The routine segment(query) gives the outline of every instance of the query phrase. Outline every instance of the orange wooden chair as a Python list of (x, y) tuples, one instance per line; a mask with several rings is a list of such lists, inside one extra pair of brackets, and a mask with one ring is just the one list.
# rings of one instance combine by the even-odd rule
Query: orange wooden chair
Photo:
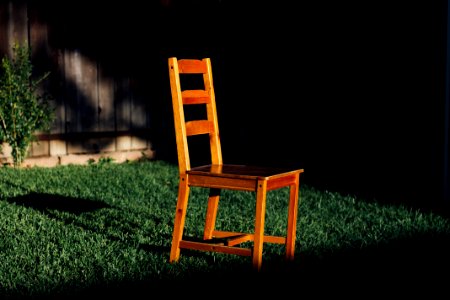
[[(210, 58), (198, 59), (179, 59), (172, 57), (168, 61), (176, 138), (179, 168), (179, 177), (178, 199), (176, 209), (170, 257), (170, 262), (176, 262), (179, 258), (181, 249), (193, 249), (205, 251), (212, 251), (252, 257), (252, 264), (255, 269), (260, 270), (262, 263), (263, 243), (269, 243), (285, 244), (285, 258), (291, 261), (294, 257), (296, 235), (297, 213), (299, 200), (299, 180), (303, 169), (281, 169), (242, 165), (231, 165), (223, 164), (211, 65)], [(232, 232), (215, 230), (215, 225), (221, 189), (255, 192), (256, 196), (255, 225), (253, 233)], [(268, 191), (278, 189), (284, 187), (289, 187), (289, 197), (286, 236), (270, 236), (264, 234), (266, 195)], [(203, 239), (199, 241), (185, 240), (183, 234), (189, 195), (191, 187), (200, 187), (210, 189), (209, 193)], [(191, 167), (189, 153), (187, 137), (202, 134), (209, 134), (211, 159), (211, 164)], [(184, 105), (206, 105), (206, 118), (199, 120), (185, 120)], [(204, 87), (200, 89), (181, 89), (181, 82), (187, 76), (179, 74), (193, 74), (202, 79)], [(241, 247), (240, 243), (251, 241), (251, 248)]]

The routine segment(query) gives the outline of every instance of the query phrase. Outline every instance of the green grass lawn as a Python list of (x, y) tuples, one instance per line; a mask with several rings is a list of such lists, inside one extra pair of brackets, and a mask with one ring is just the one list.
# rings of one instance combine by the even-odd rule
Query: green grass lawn
[[(305, 185), (301, 186), (295, 262), (289, 264), (283, 263), (283, 246), (266, 244), (263, 255), (263, 270), (259, 275), (251, 271), (251, 258), (224, 254), (182, 250), (179, 263), (168, 264), (178, 184), (178, 171), (176, 166), (160, 161), (120, 163), (100, 163), (83, 166), (63, 166), (52, 168), (0, 169), (0, 294), (6, 297), (101, 294), (137, 291), (151, 293), (169, 285), (168, 294), (176, 292), (170, 286), (187, 283), (191, 289), (200, 288), (207, 282), (217, 284), (223, 281), (240, 288), (259, 278), (263, 283), (294, 282), (299, 290), (316, 285), (325, 286), (316, 293), (326, 291), (328, 284), (337, 283), (344, 289), (362, 285), (371, 288), (389, 285), (411, 287), (431, 282), (439, 288), (440, 280), (448, 281), (450, 268), (450, 222), (446, 217), (402, 206), (383, 205), (328, 191), (320, 191)], [(246, 192), (223, 191), (216, 228), (237, 231), (252, 231), (253, 225), (254, 195)], [(268, 192), (266, 220), (266, 233), (275, 235), (284, 234), (287, 212), (288, 189)], [(206, 189), (192, 188), (184, 234), (194, 236), (201, 236), (205, 211)]]

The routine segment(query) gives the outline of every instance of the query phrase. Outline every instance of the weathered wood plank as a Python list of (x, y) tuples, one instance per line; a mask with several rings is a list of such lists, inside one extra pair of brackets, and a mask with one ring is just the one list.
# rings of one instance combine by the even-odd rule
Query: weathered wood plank
[(71, 50), (65, 49), (64, 58), (66, 90), (66, 112), (67, 132), (94, 131), (98, 131), (98, 96), (97, 63), (87, 57), (79, 50)]
[(132, 98), (131, 99), (131, 128), (134, 129), (138, 129), (147, 128), (148, 123), (148, 119), (146, 103), (153, 100), (149, 99), (148, 99), (141, 95), (134, 94)]
[[(97, 64), (98, 68), (97, 86), (98, 92), (97, 115), (97, 119), (98, 125), (95, 131), (113, 131), (116, 129), (115, 120), (115, 113), (114, 109), (115, 97), (115, 90), (114, 79), (109, 75), (105, 73), (103, 68), (101, 64)], [(100, 151), (116, 151), (116, 141), (114, 137), (110, 138), (105, 138), (98, 142), (99, 147)]]
[(49, 155), (52, 156), (57, 156), (64, 155), (68, 154), (67, 149), (67, 142), (63, 140), (53, 140), (49, 141)]
[(121, 78), (115, 78), (115, 109), (116, 127), (118, 131), (123, 131), (131, 129), (131, 104), (133, 96), (131, 90), (131, 81), (129, 77), (125, 77)]
[[(53, 52), (53, 61), (56, 61), (56, 74), (50, 76), (51, 80), (55, 80), (56, 82), (53, 81), (54, 85), (53, 93), (53, 97), (51, 102), (54, 107), (55, 119), (52, 127), (50, 131), (53, 134), (59, 134), (66, 133), (66, 111), (65, 106), (67, 105), (65, 101), (66, 85), (65, 81), (65, 77), (64, 50), (59, 49)], [(60, 138), (49, 140), (50, 148), (50, 156), (55, 156), (64, 155), (68, 154), (68, 148), (67, 141)]]
[(8, 1), (0, 1), (0, 57), (4, 58), (4, 55), (8, 53), (8, 47), (9, 49), (7, 34), (8, 14)]
[(25, 1), (2, 1), (2, 10), (5, 15), (1, 15), (5, 26), (4, 30), (6, 35), (3, 39), (4, 47), (6, 47), (5, 51), (11, 58), (12, 54), (12, 47), (16, 41), (21, 44), (28, 43), (28, 35), (27, 6)]
[(115, 102), (114, 79), (103, 71), (101, 65), (99, 65), (98, 72), (98, 97), (97, 114), (98, 124), (97, 131), (110, 131), (115, 130), (114, 105)]
[(30, 149), (29, 156), (33, 157), (48, 156), (50, 155), (50, 148), (49, 141), (40, 141), (38, 142), (32, 142)]
[[(149, 99), (145, 99), (141, 94), (135, 93), (131, 99), (131, 129), (141, 129), (148, 128), (149, 121), (148, 119), (147, 108), (146, 104)], [(139, 149), (143, 149), (147, 148), (149, 143), (148, 138), (138, 137), (132, 137), (131, 142), (131, 149), (134, 150)]]
[[(119, 131), (126, 131), (131, 129), (131, 101), (132, 97), (131, 86), (131, 82), (130, 78), (125, 76), (126, 77), (116, 78), (115, 81), (115, 117), (116, 129)], [(116, 150), (120, 151), (127, 150), (131, 149), (131, 136), (118, 136), (116, 139)]]
[[(35, 76), (41, 76), (47, 72), (50, 72), (50, 76), (43, 82), (39, 88), (38, 92), (42, 94), (46, 93), (50, 94), (50, 104), (54, 109), (55, 119), (50, 129), (50, 133), (64, 133), (65, 129), (65, 118), (63, 96), (64, 81), (61, 75), (64, 68), (64, 64), (63, 57), (60, 50), (52, 50), (49, 44), (49, 31), (48, 24), (41, 17), (36, 9), (30, 4), (28, 19), (29, 19), (29, 34), (32, 53), (33, 71)], [(63, 155), (67, 154), (65, 141), (61, 140), (52, 140), (48, 141), (41, 141), (38, 143), (33, 143), (30, 154), (32, 157), (49, 155), (54, 156)], [(43, 134), (39, 130), (36, 135)]]
[(148, 148), (148, 140), (141, 137), (133, 136), (132, 135), (131, 141), (131, 145), (130, 149), (133, 150), (145, 149)]

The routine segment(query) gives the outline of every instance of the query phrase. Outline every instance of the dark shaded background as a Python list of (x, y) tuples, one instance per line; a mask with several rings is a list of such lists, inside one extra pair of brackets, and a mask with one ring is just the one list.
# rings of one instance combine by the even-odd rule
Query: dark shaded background
[(132, 77), (132, 88), (146, 104), (150, 118), (150, 129), (157, 158), (177, 162), (167, 66), (167, 57), (192, 58), (212, 57), (224, 159), (226, 163), (273, 164), (291, 165), (305, 168), (303, 183), (320, 188), (341, 192), (390, 203), (404, 203), (425, 208), (442, 208), (450, 202), (445, 197), (444, 165), (445, 119), (445, 78), (447, 1), (314, 1), (308, 2), (266, 1), (192, 0), (130, 1), (120, 2), (68, 1), (29, 1), (29, 14), (49, 25), (49, 45), (53, 48), (77, 49), (84, 55), (100, 62), (106, 75)]

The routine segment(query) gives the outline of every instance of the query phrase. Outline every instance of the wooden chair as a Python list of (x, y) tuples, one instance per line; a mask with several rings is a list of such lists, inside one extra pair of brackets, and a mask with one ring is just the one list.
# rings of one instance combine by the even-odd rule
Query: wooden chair
[[(181, 249), (193, 249), (207, 251), (212, 251), (252, 257), (252, 265), (256, 270), (261, 270), (263, 247), (263, 243), (276, 243), (285, 245), (285, 258), (290, 261), (294, 258), (299, 190), (299, 178), (304, 169), (281, 169), (241, 165), (231, 165), (223, 164), (211, 65), (210, 58), (198, 59), (179, 59), (172, 57), (168, 60), (173, 108), (179, 168), (179, 176), (178, 199), (176, 209), (170, 257), (170, 262), (176, 262), (179, 258)], [(215, 225), (221, 189), (256, 192), (255, 224), (253, 233), (232, 232), (215, 230)], [(264, 234), (266, 195), (268, 191), (278, 189), (284, 187), (289, 187), (289, 197), (286, 236), (270, 236)], [(189, 195), (191, 187), (210, 188), (207, 206), (203, 240), (195, 241), (184, 239), (183, 234)], [(209, 134), (211, 159), (211, 164), (194, 167), (190, 166), (190, 161), (187, 137), (202, 134)], [(184, 105), (206, 105), (206, 119), (185, 121)], [(196, 74), (203, 82), (204, 88), (182, 90), (180, 74)], [(250, 248), (239, 247), (242, 242), (252, 242)], [(215, 242), (222, 238), (224, 242)], [(186, 75), (181, 78), (185, 80)]]

